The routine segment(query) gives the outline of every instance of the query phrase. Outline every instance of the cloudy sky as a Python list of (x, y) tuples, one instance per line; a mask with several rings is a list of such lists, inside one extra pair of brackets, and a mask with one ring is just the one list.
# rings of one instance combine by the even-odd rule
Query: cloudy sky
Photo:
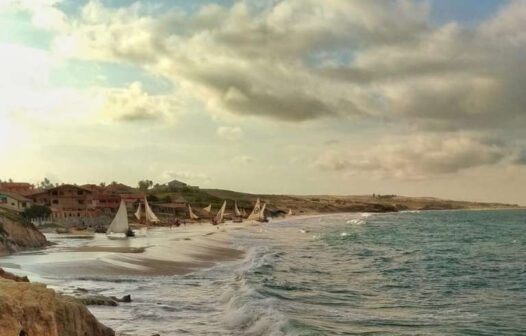
[(118, 180), (133, 185), (145, 177), (161, 183), (175, 178), (201, 186), (270, 193), (333, 194), (391, 193), (420, 196), (425, 195), (468, 200), (501, 201), (526, 204), (526, 1), (470, 0), (402, 0), (398, 1), (326, 0), (165, 1), (95, 0), (0, 0), (0, 178), (37, 182), (47, 176), (53, 181), (82, 183)]

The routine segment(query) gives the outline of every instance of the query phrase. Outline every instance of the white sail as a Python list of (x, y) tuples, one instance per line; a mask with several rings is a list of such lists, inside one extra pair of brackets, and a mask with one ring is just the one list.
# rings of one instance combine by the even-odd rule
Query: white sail
[(289, 209), (287, 216), (288, 214), (288, 216), (292, 216), (293, 214), (292, 209)]
[(224, 213), (226, 208), (226, 202), (225, 200), (222, 206), (216, 216), (214, 222), (215, 220), (215, 223), (219, 224), (223, 222)]
[(199, 218), (198, 216), (193, 213), (195, 212), (193, 212), (191, 207), (189, 203), (188, 207), (189, 215), (190, 219), (194, 220), (198, 220)]
[(145, 212), (146, 222), (149, 223), (156, 223), (161, 222), (153, 212), (150, 207), (146, 198), (145, 196), (144, 200)]
[(121, 202), (117, 213), (107, 230), (106, 234), (115, 233), (125, 233), (129, 230), (127, 211), (126, 206), (124, 200), (121, 200)]
[(260, 199), (258, 198), (255, 205), (253, 210), (252, 212), (248, 217), (249, 220), (258, 220), (260, 217), (261, 208), (260, 203)]
[(239, 217), (243, 216), (242, 215), (241, 211), (239, 210), (237, 205), (237, 201), (235, 201), (234, 211), (236, 216)]
[(140, 221), (141, 220), (142, 212), (141, 205), (139, 202), (136, 212), (134, 214), (137, 219), (138, 220)]
[(211, 212), (212, 205), (210, 203), (209, 206), (208, 206), (202, 209), (205, 211), (209, 213)]
[(265, 221), (266, 219), (265, 214), (266, 202), (262, 207), (259, 215), (259, 220), (261, 221)]

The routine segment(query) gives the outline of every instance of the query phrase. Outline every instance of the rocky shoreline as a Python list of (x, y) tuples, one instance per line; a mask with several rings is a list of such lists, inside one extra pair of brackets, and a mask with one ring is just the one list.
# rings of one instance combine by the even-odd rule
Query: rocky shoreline
[(42, 248), (50, 244), (49, 243), (43, 234), (31, 223), (27, 221), (15, 212), (3, 209), (0, 208), (0, 256), (31, 248)]
[[(115, 331), (103, 325), (94, 317), (81, 300), (68, 295), (60, 294), (40, 283), (30, 283), (27, 277), (20, 277), (0, 269), (0, 335), (5, 336), (115, 336)], [(5, 255), (28, 249), (46, 247), (49, 243), (43, 234), (30, 223), (26, 221), (14, 212), (0, 209), (0, 255)]]
[(98, 322), (81, 301), (71, 296), (59, 294), (40, 283), (31, 283), (25, 278), (21, 278), (3, 271), (0, 271), (0, 312), (0, 334), (4, 336), (36, 335), (41, 336), (115, 336), (114, 331)]

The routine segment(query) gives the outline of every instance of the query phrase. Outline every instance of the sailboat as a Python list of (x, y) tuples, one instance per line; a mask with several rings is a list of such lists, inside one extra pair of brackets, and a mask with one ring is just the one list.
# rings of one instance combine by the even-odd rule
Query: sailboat
[(135, 211), (134, 215), (137, 219), (138, 220), (140, 221), (142, 217), (142, 208), (140, 203), (139, 202), (136, 212)]
[(115, 233), (119, 234), (124, 233), (126, 237), (134, 236), (133, 232), (130, 228), (128, 222), (128, 218), (126, 206), (124, 200), (121, 201), (118, 211), (106, 232), (107, 235), (110, 235), (111, 233)]
[(259, 214), (259, 219), (258, 217), (257, 221), (262, 222), (268, 222), (268, 220), (266, 216), (265, 217), (265, 213), (266, 203), (264, 204), (263, 205)]
[(225, 200), (222, 206), (215, 217), (212, 221), (213, 226), (214, 225), (217, 225), (222, 223), (224, 218), (224, 214), (226, 207), (226, 202)]
[(208, 213), (212, 212), (211, 211), (212, 206), (210, 203), (208, 206), (203, 208), (203, 210), (207, 212)]
[(192, 220), (198, 220), (200, 219), (199, 216), (195, 215), (191, 208), (190, 204), (188, 204), (189, 218)]
[(149, 205), (146, 196), (144, 199), (145, 216), (147, 225), (148, 224), (152, 224), (159, 223), (160, 221), (156, 215), (154, 214)]
[(260, 216), (261, 209), (260, 200), (258, 197), (257, 200), (253, 209), (251, 213), (248, 217), (247, 219), (250, 220), (259, 220)]
[(287, 216), (292, 216), (293, 214), (292, 209), (289, 208), (289, 210), (287, 214)]
[(241, 211), (239, 209), (237, 205), (237, 201), (235, 201), (234, 210), (235, 218), (234, 216), (233, 222), (237, 223), (241, 223), (242, 221), (243, 216)]

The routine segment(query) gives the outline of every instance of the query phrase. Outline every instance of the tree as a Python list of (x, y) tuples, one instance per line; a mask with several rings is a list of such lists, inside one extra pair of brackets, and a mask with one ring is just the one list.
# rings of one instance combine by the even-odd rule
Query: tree
[(37, 184), (39, 188), (46, 189), (54, 188), (53, 187), (53, 183), (46, 177), (44, 180)]
[(147, 201), (152, 202), (158, 202), (159, 200), (159, 198), (157, 196), (153, 195), (147, 195)]
[(138, 182), (138, 186), (141, 191), (145, 191), (149, 189), (152, 185), (153, 187), (153, 181), (149, 180), (142, 180)]
[(51, 211), (48, 207), (34, 204), (30, 206), (32, 207), (27, 208), (23, 211), (22, 216), (28, 219), (39, 218), (45, 218), (50, 216), (51, 212)]

